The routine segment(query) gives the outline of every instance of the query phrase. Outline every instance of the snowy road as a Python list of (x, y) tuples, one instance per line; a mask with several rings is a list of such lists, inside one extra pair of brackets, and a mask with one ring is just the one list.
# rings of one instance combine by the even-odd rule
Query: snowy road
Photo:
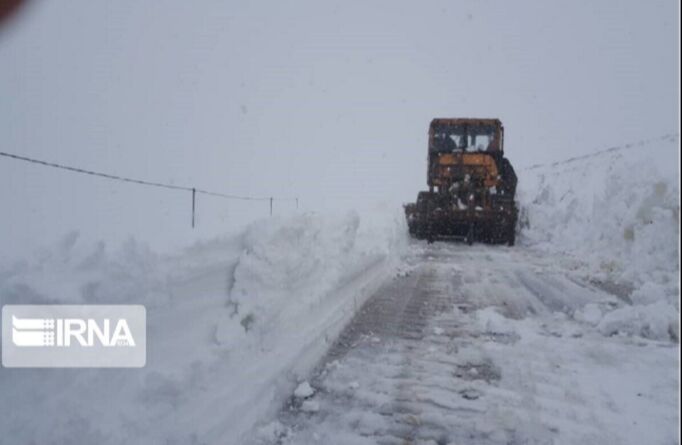
[(621, 336), (605, 337), (590, 325), (590, 311), (581, 308), (628, 304), (621, 299), (580, 280), (563, 259), (543, 256), (526, 249), (439, 243), (429, 245), (413, 242), (403, 272), (386, 284), (366, 303), (309, 379), (316, 393), (308, 398), (292, 397), (280, 413), (275, 429), (279, 437), (276, 443), (289, 444), (323, 443), (328, 444), (534, 444), (559, 443), (676, 444), (678, 370), (677, 345)]

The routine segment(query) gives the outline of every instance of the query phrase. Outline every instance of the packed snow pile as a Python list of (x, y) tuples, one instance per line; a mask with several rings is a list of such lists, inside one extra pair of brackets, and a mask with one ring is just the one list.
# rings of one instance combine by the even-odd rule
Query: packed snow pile
[(268, 220), (252, 225), (245, 235), (244, 240), (247, 250), (240, 260), (234, 274), (235, 282), (230, 294), (229, 302), (241, 324), (248, 331), (253, 330), (262, 347), (267, 347), (280, 338), (277, 334), (283, 325), (290, 325), (303, 332), (308, 320), (299, 318), (299, 314), (318, 311), (321, 317), (336, 317), (346, 310), (343, 300), (338, 300), (334, 290), (341, 290), (348, 284), (355, 283), (384, 262), (385, 258), (401, 248), (400, 243), (405, 241), (400, 215), (395, 215), (394, 226), (375, 231), (362, 230), (360, 217), (355, 212), (318, 224), (318, 218), (307, 215), (287, 221), (285, 225), (274, 225)]
[[(133, 241), (113, 250), (104, 244), (82, 245), (76, 232), (32, 259), (0, 270), (0, 303), (71, 303), (144, 304), (147, 309), (147, 366), (140, 369), (3, 369), (0, 381), (0, 429), (3, 443), (88, 443), (109, 444), (132, 443), (236, 443), (258, 420), (276, 411), (304, 378), (342, 328), (369, 295), (393, 272), (407, 241), (402, 212), (362, 217), (353, 212), (333, 218), (306, 214), (283, 219), (272, 218), (252, 224), (242, 235), (200, 243), (174, 256), (159, 256)], [(35, 406), (51, 414), (35, 422)]]
[(519, 172), (519, 197), (521, 204), (521, 239), (524, 244), (564, 255), (594, 283), (620, 296), (628, 304), (611, 312), (595, 314), (595, 308), (586, 308), (588, 317), (605, 334), (635, 334), (650, 338), (679, 340), (679, 250), (679, 138), (675, 135), (656, 140), (609, 150), (592, 155), (544, 166), (537, 166)]

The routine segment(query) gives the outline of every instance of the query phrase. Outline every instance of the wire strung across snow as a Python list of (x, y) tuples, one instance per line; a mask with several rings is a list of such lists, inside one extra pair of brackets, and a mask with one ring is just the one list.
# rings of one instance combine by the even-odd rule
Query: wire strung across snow
[(90, 170), (56, 163), (0, 151), (0, 156), (30, 163), (36, 164), (82, 174), (100, 177), (108, 179), (135, 184), (161, 188), (191, 192), (191, 227), (195, 228), (196, 198), (196, 193), (200, 194), (228, 199), (248, 201), (269, 201), (270, 216), (273, 214), (273, 201), (295, 201), (297, 209), (299, 202), (298, 198), (284, 198), (244, 196), (228, 194), (192, 187), (182, 186), (133, 178)]
[(674, 142), (679, 138), (680, 134), (678, 133), (669, 133), (660, 136), (627, 143), (617, 146), (615, 146), (585, 154), (558, 161), (546, 163), (535, 164), (523, 167), (519, 170), (526, 171), (549, 165), (554, 166), (571, 163), (576, 161), (599, 156), (611, 152), (619, 150), (630, 149), (647, 145), (657, 142), (666, 141), (670, 141)]
[(76, 167), (69, 166), (28, 157), (0, 151), (0, 156), (60, 169), (78, 173), (101, 177), (113, 180), (155, 187), (193, 192), (206, 195), (238, 200), (261, 201), (273, 200), (280, 201), (293, 201), (298, 199), (296, 198), (258, 197), (234, 195), (217, 192), (191, 187), (163, 183), (144, 180), (106, 173), (99, 172)]

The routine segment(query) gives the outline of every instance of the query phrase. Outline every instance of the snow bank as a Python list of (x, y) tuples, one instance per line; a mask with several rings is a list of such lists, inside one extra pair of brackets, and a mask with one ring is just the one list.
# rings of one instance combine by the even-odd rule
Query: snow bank
[(140, 369), (1, 369), (0, 388), (0, 429), (3, 443), (88, 443), (109, 444), (132, 443), (240, 443), (240, 438), (259, 420), (282, 405), (366, 298), (392, 273), (407, 242), (402, 213), (361, 218), (356, 212), (329, 218), (307, 214), (284, 219), (273, 218), (254, 223), (241, 235), (198, 244), (174, 256), (158, 256), (133, 240), (112, 251), (103, 242), (93, 246), (81, 245), (75, 232), (29, 261), (0, 270), (0, 303), (133, 303), (147, 306), (147, 367)]
[(588, 275), (591, 281), (617, 294), (630, 305), (605, 315), (598, 323), (603, 333), (611, 335), (620, 332), (660, 339), (667, 338), (679, 339), (679, 249), (679, 140), (676, 135), (664, 138), (612, 149), (592, 155), (544, 166), (537, 166), (519, 172), (519, 197), (521, 204), (521, 242), (537, 248), (564, 254)]

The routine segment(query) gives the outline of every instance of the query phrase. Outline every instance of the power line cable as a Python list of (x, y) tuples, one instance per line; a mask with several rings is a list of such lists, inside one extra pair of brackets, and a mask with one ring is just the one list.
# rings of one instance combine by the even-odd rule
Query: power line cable
[(577, 161), (599, 156), (603, 154), (620, 150), (625, 150), (643, 146), (658, 142), (670, 141), (674, 141), (679, 138), (680, 134), (678, 133), (669, 133), (659, 136), (630, 142), (620, 145), (598, 150), (593, 152), (573, 157), (557, 161), (537, 164), (521, 167), (520, 170), (525, 171), (531, 170), (546, 166), (555, 166), (572, 163)]
[(293, 201), (298, 198), (262, 197), (246, 196), (229, 194), (191, 187), (183, 186), (132, 178), (124, 176), (90, 170), (37, 159), (0, 151), (0, 156), (59, 169), (125, 182), (168, 189), (188, 191), (202, 194), (230, 199), (256, 201), (264, 201), (272, 199), (279, 201)]
[(5, 152), (0, 151), (0, 156), (12, 159), (40, 165), (68, 171), (83, 174), (129, 183), (154, 187), (191, 192), (191, 227), (195, 228), (196, 202), (196, 195), (200, 194), (227, 199), (249, 201), (268, 201), (270, 215), (273, 215), (273, 201), (295, 201), (297, 210), (299, 205), (298, 197), (294, 198), (288, 198), (262, 197), (235, 195), (190, 187), (138, 179), (114, 174), (100, 172), (61, 164)]

